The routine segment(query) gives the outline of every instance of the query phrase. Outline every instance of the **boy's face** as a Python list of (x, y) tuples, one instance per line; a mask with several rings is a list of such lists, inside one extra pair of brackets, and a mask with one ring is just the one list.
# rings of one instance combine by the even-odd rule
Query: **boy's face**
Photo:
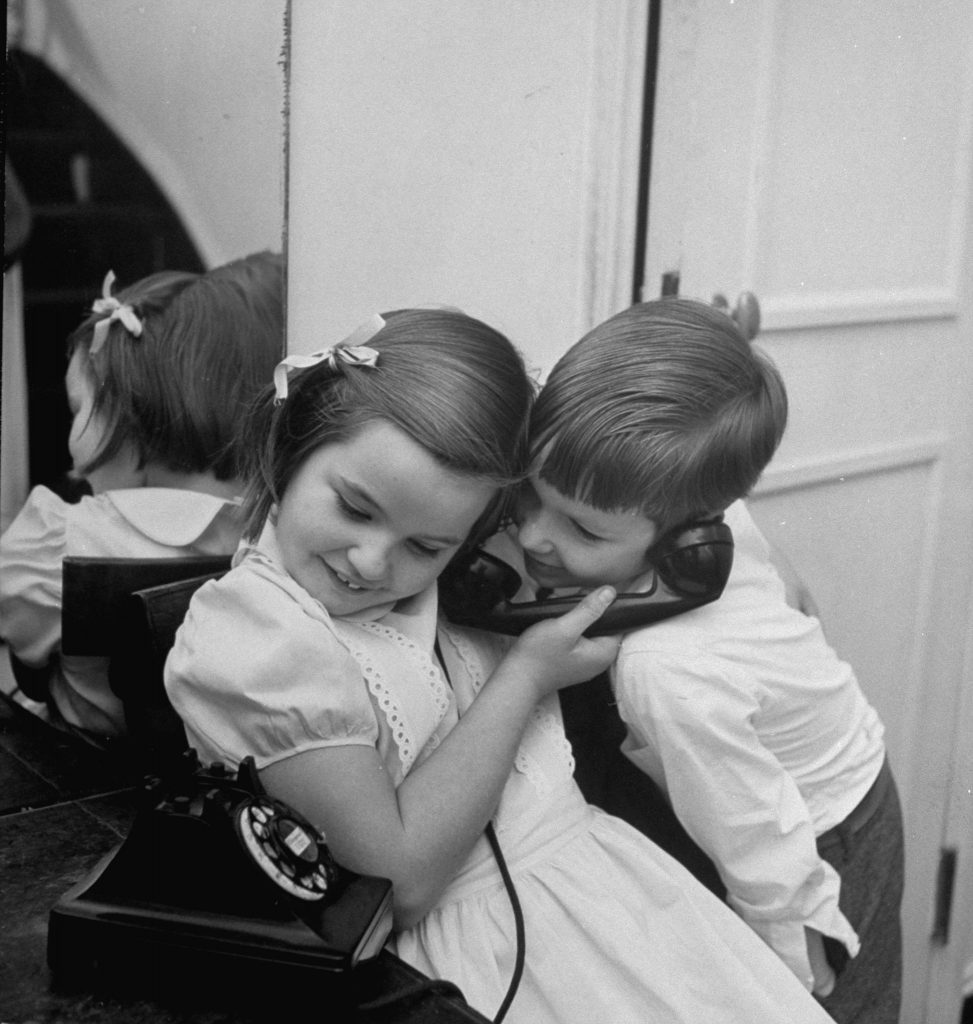
[(631, 581), (649, 568), (647, 553), (657, 535), (656, 524), (638, 512), (604, 512), (582, 502), (567, 497), (540, 479), (535, 472), (522, 489), (518, 510), (518, 539), (524, 551), (526, 571), (539, 586), (554, 588), (576, 586), (589, 588), (609, 583), (621, 592)]

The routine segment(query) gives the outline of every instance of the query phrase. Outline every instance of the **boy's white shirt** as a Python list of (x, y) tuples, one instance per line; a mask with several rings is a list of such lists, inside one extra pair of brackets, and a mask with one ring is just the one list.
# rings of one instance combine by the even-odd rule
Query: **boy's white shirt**
[[(734, 567), (724, 595), (715, 603), (626, 635), (611, 676), (627, 731), (623, 752), (664, 789), (688, 831), (717, 864), (729, 892), (728, 902), (771, 945), (810, 990), (813, 983), (803, 928), (809, 926), (842, 942), (853, 956), (859, 951), (858, 937), (838, 907), (839, 875), (817, 855), (815, 838), (850, 814), (879, 772), (885, 753), (880, 720), (861, 695), (850, 667), (838, 659), (825, 641), (818, 622), (786, 606), (782, 583), (770, 560), (770, 548), (741, 501), (725, 514), (735, 539)], [(490, 551), (524, 569), (513, 537), (494, 538)], [(830, 690), (833, 698), (822, 705), (820, 693)], [(531, 591), (525, 587), (516, 599), (528, 599)]]

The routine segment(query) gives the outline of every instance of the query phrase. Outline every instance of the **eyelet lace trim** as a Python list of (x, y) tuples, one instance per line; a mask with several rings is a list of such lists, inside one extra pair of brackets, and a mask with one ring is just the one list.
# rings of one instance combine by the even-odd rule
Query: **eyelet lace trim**
[(385, 717), (397, 748), (402, 765), (403, 774), (407, 773), (417, 754), (414, 737), (407, 731), (399, 703), (389, 691), (380, 672), (362, 648), (357, 645), (349, 643), (346, 638), (349, 649), (361, 668), (368, 689)]
[(467, 637), (460, 633), (455, 631), (441, 621), (440, 626), (441, 631), (445, 634), (462, 662), (467, 676), (471, 682), (474, 693), (478, 694), (486, 679), (481, 661), (477, 656), (474, 648)]
[(533, 721), (537, 728), (545, 734), (547, 741), (557, 753), (558, 758), (573, 776), (576, 764), (571, 745), (564, 731), (563, 725), (552, 713), (545, 709), (542, 704), (534, 708)]
[[(389, 690), (380, 672), (362, 649), (356, 647), (352, 652), (361, 665), (369, 690), (375, 698), (385, 717), (399, 751), (405, 775), (411, 769), (419, 752), (416, 746), (416, 739), (406, 729), (400, 706)], [(403, 651), (414, 664), (419, 674), (424, 678), (433, 698), (439, 722), (447, 714), (450, 702), (450, 693), (439, 669), (428, 655), (420, 649), (416, 643), (392, 627), (374, 621), (358, 623), (361, 628), (394, 644)]]

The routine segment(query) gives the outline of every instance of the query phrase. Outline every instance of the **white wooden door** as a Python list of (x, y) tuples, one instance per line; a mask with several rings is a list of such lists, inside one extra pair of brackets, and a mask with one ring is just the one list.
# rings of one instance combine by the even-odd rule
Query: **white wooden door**
[[(973, 573), (973, 319), (971, 315), (971, 83), (973, 79), (973, 6), (966, 0), (817, 0), (813, 4), (752, 0), (663, 0), (653, 138), (644, 298), (658, 295), (663, 273), (678, 271), (681, 294), (702, 298), (753, 290), (763, 309), (759, 343), (774, 357), (786, 378), (792, 405), (788, 435), (752, 500), (754, 516), (812, 586), (830, 642), (856, 667), (864, 688), (886, 722), (888, 746), (903, 798), (907, 826), (906, 977), (903, 1024), (957, 1024), (963, 973), (973, 957), (970, 860), (973, 856), (969, 738), (973, 734), (971, 577)], [(958, 850), (952, 928), (935, 939), (934, 902), (941, 847)]]

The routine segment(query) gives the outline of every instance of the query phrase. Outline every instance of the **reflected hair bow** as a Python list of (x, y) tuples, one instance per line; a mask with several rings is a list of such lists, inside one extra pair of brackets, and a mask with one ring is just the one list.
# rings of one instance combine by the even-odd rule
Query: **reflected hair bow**
[(292, 371), (305, 369), (327, 361), (333, 370), (337, 370), (340, 362), (352, 366), (375, 367), (380, 353), (364, 345), (386, 325), (381, 315), (375, 314), (346, 338), (332, 347), (305, 355), (290, 355), (276, 365), (273, 377), (276, 394), (275, 404), (280, 404), (288, 396), (288, 376)]
[(103, 346), (112, 322), (119, 320), (130, 334), (136, 338), (141, 337), (143, 325), (131, 305), (120, 303), (118, 299), (111, 295), (111, 289), (115, 279), (114, 271), (109, 270), (104, 280), (102, 288), (102, 297), (94, 302), (91, 308), (93, 313), (104, 314), (103, 318), (94, 324), (92, 339), (89, 354), (93, 355)]

